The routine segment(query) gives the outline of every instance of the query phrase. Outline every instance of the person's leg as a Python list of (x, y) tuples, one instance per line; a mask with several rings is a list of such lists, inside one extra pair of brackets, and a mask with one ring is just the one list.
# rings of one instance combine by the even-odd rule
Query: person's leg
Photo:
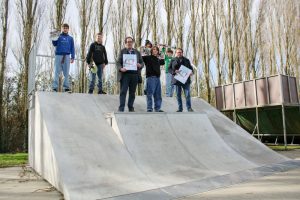
[(135, 98), (135, 94), (138, 82), (138, 75), (136, 74), (129, 74), (129, 92), (128, 107), (129, 111), (134, 111), (134, 107), (133, 106)]
[[(170, 97), (173, 97), (174, 93), (175, 88), (176, 90), (176, 85), (171, 84), (171, 88), (170, 92), (171, 90)], [(171, 79), (172, 81), (172, 78)]]
[(92, 71), (89, 71), (90, 75), (90, 79), (89, 90), (89, 92), (87, 93), (92, 94), (94, 89), (96, 77), (96, 74), (91, 72)]
[(63, 70), (64, 80), (63, 86), (64, 90), (68, 90), (70, 89), (69, 80), (70, 63), (70, 57), (69, 55), (65, 55), (63, 66)]
[(191, 101), (190, 88), (190, 84), (185, 84), (183, 87), (186, 100), (186, 106), (188, 111), (190, 111), (192, 107), (191, 106)]
[(144, 84), (144, 95), (147, 95), (147, 79), (146, 77)]
[(172, 87), (172, 82), (171, 84), (172, 78), (172, 74), (168, 73), (166, 73), (166, 95), (167, 97), (171, 97), (172, 95), (171, 91)]
[(101, 65), (97, 65), (97, 69), (98, 67), (97, 71), (98, 81), (98, 86), (97, 84), (98, 88), (98, 93), (102, 93), (103, 89), (102, 88), (102, 82), (103, 68), (103, 64), (99, 64)]
[(154, 92), (155, 86), (154, 79), (153, 77), (149, 77), (146, 79), (147, 83), (146, 85), (147, 85), (146, 91), (147, 89), (147, 111), (153, 111), (153, 102), (152, 97)]
[(123, 76), (120, 82), (120, 94), (119, 101), (120, 99), (119, 111), (122, 112), (124, 111), (126, 98), (127, 93), (129, 85), (129, 81), (128, 76), (127, 74), (123, 74)]
[(182, 87), (181, 85), (176, 85), (176, 92), (178, 107), (178, 111), (182, 112), (183, 109), (182, 104), (182, 99), (181, 95)]
[(53, 90), (58, 91), (59, 77), (61, 73), (62, 69), (62, 63), (61, 65), (62, 56), (60, 55), (56, 55), (55, 58), (55, 63), (54, 78), (52, 86)]
[(155, 107), (154, 105), (155, 111), (161, 111), (162, 98), (161, 91), (162, 93), (161, 89), (161, 85), (160, 78), (155, 78), (155, 86), (154, 97)]

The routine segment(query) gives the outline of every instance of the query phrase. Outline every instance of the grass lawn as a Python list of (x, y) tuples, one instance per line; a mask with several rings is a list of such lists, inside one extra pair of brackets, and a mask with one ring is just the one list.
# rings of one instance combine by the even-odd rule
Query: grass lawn
[[(285, 146), (283, 145), (266, 145), (273, 150), (278, 151), (283, 151), (285, 150)], [(288, 150), (300, 149), (300, 145), (288, 145), (287, 147), (287, 151)]]
[(28, 155), (27, 153), (18, 153), (14, 154), (0, 154), (0, 168), (16, 166), (19, 166), (27, 163)]

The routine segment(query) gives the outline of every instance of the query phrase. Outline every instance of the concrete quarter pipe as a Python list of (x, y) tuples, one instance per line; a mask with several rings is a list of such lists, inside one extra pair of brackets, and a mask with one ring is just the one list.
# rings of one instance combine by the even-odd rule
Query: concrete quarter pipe
[(300, 163), (282, 156), (266, 147), (201, 99), (193, 99), (192, 103), (195, 113), (175, 113), (177, 106), (176, 100), (172, 98), (164, 98), (163, 106), (164, 113), (145, 113), (146, 101), (145, 97), (137, 97), (135, 103), (135, 113), (117, 113), (118, 101), (118, 96), (37, 92), (32, 102), (29, 113), (29, 163), (43, 177), (64, 194), (65, 199), (70, 200), (115, 199), (173, 199), (218, 188), (252, 179), (277, 172), (300, 167)]

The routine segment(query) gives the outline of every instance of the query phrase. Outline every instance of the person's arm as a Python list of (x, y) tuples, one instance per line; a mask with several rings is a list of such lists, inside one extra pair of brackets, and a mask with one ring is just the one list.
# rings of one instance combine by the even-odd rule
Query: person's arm
[(173, 75), (175, 74), (175, 70), (173, 68), (173, 64), (174, 60), (172, 59), (169, 64), (168, 68), (168, 72)]
[[(71, 49), (70, 50), (71, 50), (71, 62), (73, 62), (75, 58), (75, 48), (74, 48), (74, 41), (73, 38), (71, 37)], [(72, 60), (73, 60), (73, 61)]]
[(164, 65), (165, 64), (165, 60), (163, 59), (159, 59), (159, 61), (160, 65)]
[(108, 63), (107, 54), (105, 46), (103, 46), (104, 48), (104, 62), (106, 66)]
[(121, 70), (123, 67), (123, 54), (122, 50), (121, 50), (118, 57), (116, 64), (117, 70), (121, 72), (123, 71)]
[(87, 64), (89, 65), (91, 62), (92, 52), (93, 44), (93, 42), (90, 46), (86, 59)]
[(54, 40), (56, 41), (52, 40), (53, 47), (54, 45), (56, 48), (58, 41), (59, 40)]
[(191, 69), (192, 70), (192, 74), (193, 74), (193, 70), (194, 71), (189, 59), (187, 59), (188, 65), (187, 67)]
[[(138, 65), (139, 63), (138, 68), (141, 69), (144, 67), (144, 62), (142, 57), (140, 53), (141, 52), (135, 51), (137, 52), (138, 60)], [(139, 67), (139, 65), (140, 65), (140, 66)]]

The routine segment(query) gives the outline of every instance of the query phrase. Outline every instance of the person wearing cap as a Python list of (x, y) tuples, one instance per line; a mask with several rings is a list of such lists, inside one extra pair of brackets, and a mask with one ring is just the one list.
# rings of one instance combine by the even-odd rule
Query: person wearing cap
[(90, 66), (90, 70), (93, 66), (92, 65), (92, 61), (94, 62), (97, 68), (96, 73), (91, 73), (91, 79), (88, 92), (89, 94), (93, 94), (94, 88), (95, 87), (96, 75), (97, 73), (98, 79), (98, 94), (106, 94), (103, 90), (102, 84), (102, 80), (103, 70), (108, 63), (107, 55), (105, 46), (101, 44), (103, 41), (103, 37), (102, 33), (97, 33), (96, 37), (96, 41), (91, 44), (87, 55), (86, 60), (87, 64)]
[(165, 64), (164, 59), (159, 58), (159, 49), (157, 46), (153, 46), (150, 51), (151, 55), (146, 56), (142, 56), (146, 67), (147, 97), (147, 112), (153, 112), (153, 103), (152, 96), (154, 99), (154, 111), (157, 112), (163, 112), (161, 109), (162, 99), (161, 90), (160, 73), (161, 75), (160, 66)]
[[(70, 67), (70, 63), (73, 63), (75, 58), (75, 53), (74, 42), (73, 37), (72, 37), (68, 34), (69, 30), (69, 25), (65, 23), (65, 24), (62, 25), (62, 32), (57, 39), (58, 40), (52, 40), (52, 44), (56, 47), (55, 50), (55, 66), (54, 77), (53, 86), (52, 84), (53, 91), (57, 92), (58, 90), (59, 77), (62, 70), (64, 77), (63, 88), (65, 92), (70, 92), (69, 75)], [(71, 54), (71, 59), (70, 57)]]
[[(140, 72), (144, 65), (144, 64), (143, 60), (139, 51), (133, 48), (133, 44), (134, 42), (133, 38), (129, 36), (128, 35), (125, 39), (125, 48), (122, 49), (119, 54), (116, 64), (117, 69), (118, 73), (117, 75), (118, 77), (118, 81), (120, 81), (120, 98), (119, 96), (120, 104), (118, 110), (120, 112), (124, 112), (127, 91), (129, 90), (128, 107), (129, 112), (134, 112), (134, 108), (133, 106), (135, 98), (135, 94), (138, 82), (138, 77)], [(136, 69), (138, 70), (127, 70), (124, 65), (123, 60), (125, 54), (132, 54), (136, 55), (136, 62), (137, 60)]]

